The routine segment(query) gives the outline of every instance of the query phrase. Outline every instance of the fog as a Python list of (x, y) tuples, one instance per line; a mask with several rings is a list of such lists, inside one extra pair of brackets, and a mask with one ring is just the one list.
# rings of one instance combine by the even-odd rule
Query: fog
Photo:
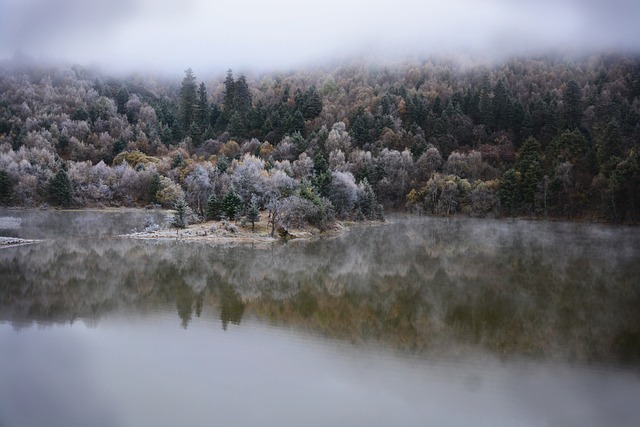
[(587, 50), (640, 50), (640, 3), (633, 0), (560, 0), (556, 1), (454, 0), (449, 2), (406, 0), (357, 0), (346, 2), (335, 0), (307, 3), (290, 0), (229, 2), (153, 0), (0, 0), (0, 57), (8, 58), (18, 51), (36, 58), (55, 59), (105, 67), (112, 71), (146, 70), (179, 73), (189, 66), (198, 71), (220, 71), (228, 68), (261, 70), (280, 69), (343, 59), (355, 55), (391, 58), (437, 54), (465, 53), (493, 57), (550, 50), (575, 53)]

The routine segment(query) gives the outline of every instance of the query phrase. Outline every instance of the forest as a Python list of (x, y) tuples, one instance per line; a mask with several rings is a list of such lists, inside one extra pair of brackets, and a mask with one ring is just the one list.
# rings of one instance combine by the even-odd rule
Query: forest
[(23, 58), (0, 62), (0, 205), (32, 207), (174, 206), (191, 209), (193, 220), (251, 217), (264, 208), (284, 228), (308, 224), (324, 229), (336, 219), (373, 220), (384, 218), (384, 211), (407, 211), (436, 215), (509, 216), (633, 223), (640, 221), (640, 57), (620, 54), (603, 54), (571, 59), (549, 56), (515, 58), (497, 63), (457, 58), (435, 58), (397, 63), (350, 62), (292, 71), (234, 76), (233, 72), (199, 81), (193, 69), (187, 69), (182, 80), (139, 74), (114, 78), (89, 67), (49, 65)]

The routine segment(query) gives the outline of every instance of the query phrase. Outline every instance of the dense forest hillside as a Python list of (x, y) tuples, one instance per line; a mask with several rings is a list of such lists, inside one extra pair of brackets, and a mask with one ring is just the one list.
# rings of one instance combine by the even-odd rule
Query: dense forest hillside
[(138, 76), (116, 79), (87, 68), (51, 66), (15, 61), (0, 64), (0, 204), (20, 206), (141, 206), (155, 204), (171, 207), (183, 201), (200, 217), (238, 217), (266, 207), (283, 227), (307, 223), (323, 227), (335, 218), (373, 219), (382, 217), (382, 207), (445, 215), (456, 214), (548, 217), (628, 222), (640, 221), (640, 58), (620, 55), (601, 55), (571, 60), (549, 57), (511, 59), (497, 64), (440, 59), (389, 65), (357, 62), (318, 69), (238, 77), (231, 73), (201, 83), (189, 68), (182, 81)]

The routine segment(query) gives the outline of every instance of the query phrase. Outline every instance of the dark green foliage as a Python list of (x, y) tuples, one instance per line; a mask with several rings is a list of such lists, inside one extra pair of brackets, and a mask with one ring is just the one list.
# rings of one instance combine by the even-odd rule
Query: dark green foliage
[(201, 83), (198, 89), (198, 91), (195, 109), (195, 116), (190, 128), (190, 134), (195, 146), (199, 146), (203, 141), (205, 136), (209, 131), (211, 127), (211, 109), (208, 100), (208, 96), (205, 84)]
[(297, 109), (301, 112), (305, 120), (310, 120), (319, 116), (322, 110), (322, 100), (315, 86), (311, 86), (303, 93), (299, 91), (296, 91), (295, 100)]
[(581, 105), (581, 91), (578, 83), (574, 80), (570, 80), (567, 84), (563, 92), (563, 98), (565, 118), (566, 128), (573, 129), (579, 126), (582, 112)]
[(13, 192), (13, 184), (10, 179), (8, 174), (4, 170), (0, 170), (0, 205), (6, 206), (10, 204), (12, 200)]
[(374, 136), (372, 132), (374, 129), (374, 118), (372, 114), (365, 111), (363, 107), (359, 107), (350, 117), (350, 121), (349, 134), (357, 146), (362, 147), (364, 144), (373, 142)]
[(225, 87), (224, 94), (224, 112), (228, 117), (232, 115), (235, 111), (235, 83), (231, 69), (229, 69), (224, 83)]
[(197, 90), (196, 79), (191, 68), (190, 68), (185, 71), (185, 76), (183, 79), (180, 91), (179, 106), (179, 124), (183, 132), (188, 132), (195, 118), (197, 106)]
[(377, 201), (375, 193), (373, 189), (366, 179), (364, 179), (361, 184), (361, 190), (358, 195), (356, 203), (356, 208), (366, 220), (381, 220), (384, 218), (383, 209), (381, 205)]
[(525, 208), (530, 212), (535, 208), (536, 195), (538, 191), (539, 184), (542, 179), (543, 174), (541, 154), (541, 146), (535, 138), (531, 137), (524, 142), (519, 151), (518, 156), (518, 160), (516, 168), (520, 175), (520, 179), (521, 201), (525, 204)]
[(224, 115), (227, 121), (227, 129), (232, 136), (242, 138), (249, 136), (250, 128), (252, 121), (257, 123), (261, 121), (257, 118), (252, 116), (252, 97), (245, 76), (240, 76), (235, 82), (233, 78), (232, 71), (228, 70), (225, 82), (224, 103)]
[(520, 176), (514, 169), (510, 169), (503, 174), (500, 188), (498, 192), (498, 196), (503, 209), (507, 215), (510, 215), (519, 208), (521, 203), (520, 182)]
[(207, 201), (206, 210), (205, 208), (206, 219), (210, 221), (212, 220), (216, 220), (219, 218), (221, 211), (221, 204), (218, 200), (217, 196), (213, 192), (209, 197)]
[(229, 219), (232, 220), (236, 219), (239, 214), (243, 208), (243, 201), (240, 195), (232, 187), (223, 199), (222, 204), (222, 210)]
[(69, 207), (72, 203), (73, 196), (71, 183), (65, 170), (61, 168), (51, 180), (49, 184), (49, 198), (52, 204), (63, 207)]
[(119, 114), (125, 114), (126, 110), (125, 106), (127, 102), (129, 99), (130, 94), (128, 90), (125, 86), (122, 86), (118, 92), (116, 96), (116, 102), (117, 110)]
[(225, 156), (221, 156), (220, 158), (219, 156), (217, 163), (217, 167), (220, 172), (226, 172), (229, 166), (229, 159)]
[(234, 99), (233, 101), (234, 111), (238, 112), (243, 115), (247, 114), (252, 106), (252, 98), (245, 76), (241, 75), (235, 83), (234, 90)]
[(188, 224), (188, 207), (183, 199), (180, 199), (175, 203), (174, 208), (173, 220), (172, 224), (175, 228), (182, 229), (186, 228)]
[(154, 174), (149, 185), (148, 194), (148, 199), (150, 203), (156, 203), (158, 202), (157, 198), (157, 194), (160, 189), (160, 175), (156, 173), (157, 174)]
[(112, 154), (114, 158), (118, 154), (126, 149), (127, 145), (127, 143), (124, 138), (120, 137), (116, 141), (113, 146)]

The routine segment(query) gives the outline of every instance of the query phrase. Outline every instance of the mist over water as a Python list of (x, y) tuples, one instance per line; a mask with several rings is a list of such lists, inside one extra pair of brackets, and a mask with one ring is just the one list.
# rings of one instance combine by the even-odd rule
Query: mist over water
[[(632, 426), (639, 415), (633, 399), (640, 392), (638, 324), (640, 236), (635, 228), (582, 224), (392, 216), (387, 225), (355, 228), (341, 237), (263, 246), (129, 240), (115, 236), (141, 225), (149, 212), (133, 211), (126, 213), (46, 212), (49, 224), (41, 212), (0, 211), (0, 217), (21, 217), (20, 225), (0, 233), (13, 232), (18, 237), (47, 238), (42, 244), (0, 249), (0, 347), (5, 349), (0, 374), (0, 425), (39, 424), (54, 417), (61, 425), (112, 424), (120, 425), (231, 424), (323, 425), (341, 423), (352, 425), (423, 425), (426, 419), (449, 425), (604, 425)], [(45, 233), (69, 223), (72, 233)]]

